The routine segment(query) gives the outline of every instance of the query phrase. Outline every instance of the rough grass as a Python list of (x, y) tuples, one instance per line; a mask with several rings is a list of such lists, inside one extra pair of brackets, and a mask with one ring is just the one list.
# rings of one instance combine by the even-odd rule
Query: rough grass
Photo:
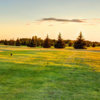
[[(100, 100), (100, 48), (98, 49), (94, 49), (90, 48), (87, 50), (74, 50), (73, 48), (59, 49), (45, 49), (39, 48), (33, 49), (25, 47), (18, 47), (0, 46), (0, 96), (0, 100)], [(14, 53), (12, 57), (11, 58), (10, 53)]]

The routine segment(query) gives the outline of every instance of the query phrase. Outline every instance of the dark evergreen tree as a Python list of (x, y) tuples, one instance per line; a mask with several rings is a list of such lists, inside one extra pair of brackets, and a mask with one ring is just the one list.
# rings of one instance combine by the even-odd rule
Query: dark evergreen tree
[(65, 42), (62, 40), (61, 35), (60, 33), (59, 33), (57, 42), (55, 43), (54, 47), (57, 48), (65, 48)]
[(51, 46), (50, 40), (48, 36), (47, 34), (47, 36), (43, 43), (43, 47), (46, 48), (50, 48)]
[(16, 46), (20, 46), (21, 44), (19, 39), (17, 39), (16, 42)]
[(96, 47), (96, 43), (94, 42), (93, 41), (92, 47)]
[(36, 43), (34, 35), (29, 43), (29, 47), (36, 47)]
[(86, 49), (86, 43), (84, 39), (83, 40), (82, 32), (80, 32), (80, 34), (76, 41), (75, 40), (74, 47), (76, 49)]
[(8, 45), (9, 44), (7, 40), (4, 40), (4, 45)]

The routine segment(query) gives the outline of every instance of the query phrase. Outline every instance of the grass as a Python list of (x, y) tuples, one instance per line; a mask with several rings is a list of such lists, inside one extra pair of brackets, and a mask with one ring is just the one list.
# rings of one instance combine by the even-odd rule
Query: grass
[[(100, 100), (100, 47), (94, 49), (92, 48), (88, 48), (88, 50), (75, 50), (71, 48), (61, 49), (53, 49), (34, 48), (20, 47), (0, 46), (0, 100)], [(10, 53), (14, 53), (12, 57), (11, 58)]]

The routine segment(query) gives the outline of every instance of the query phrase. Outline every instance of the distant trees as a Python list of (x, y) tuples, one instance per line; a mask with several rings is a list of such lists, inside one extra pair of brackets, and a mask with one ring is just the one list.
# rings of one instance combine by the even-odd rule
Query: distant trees
[(54, 47), (57, 48), (65, 48), (65, 44), (61, 37), (61, 34), (59, 33), (57, 42), (55, 43)]
[(46, 48), (50, 48), (51, 47), (51, 43), (49, 38), (48, 35), (47, 36), (43, 43), (43, 47)]
[(70, 41), (68, 44), (69, 47), (72, 47), (74, 43), (72, 42), (74, 41)]
[(41, 38), (37, 38), (37, 47), (44, 45), (43, 44), (43, 40)]
[[(4, 45), (8, 45), (8, 41), (6, 40), (2, 41), (4, 42)], [(2, 42), (1, 41), (1, 43), (2, 43)]]
[(88, 41), (86, 41), (86, 46), (88, 47), (92, 46), (92, 42)]
[(19, 39), (17, 39), (16, 42), (16, 46), (20, 46), (21, 44)]
[(100, 46), (100, 42), (92, 42), (87, 40), (87, 41), (83, 39), (82, 32), (80, 32), (80, 34), (78, 38), (76, 39), (78, 40), (63, 40), (60, 33), (59, 33), (57, 41), (56, 39), (50, 39), (48, 36), (47, 34), (47, 36), (44, 40), (39, 37), (35, 36), (34, 36), (31, 38), (21, 38), (16, 40), (12, 39), (8, 40), (0, 40), (0, 44), (2, 45), (2, 44), (6, 45), (17, 46), (22, 46), (20, 45), (31, 47), (37, 47), (50, 48), (51, 46), (57, 48), (65, 48), (65, 46), (72, 47), (74, 47), (76, 49), (85, 49), (87, 47), (93, 47)]
[(94, 42), (93, 41), (92, 47), (96, 47), (96, 43)]
[(16, 45), (15, 44), (15, 41), (12, 39), (8, 41), (8, 44), (12, 46)]
[(27, 45), (30, 39), (26, 38), (21, 38), (20, 40), (20, 44), (24, 46)]
[(31, 47), (36, 47), (36, 43), (34, 35), (31, 40), (29, 42), (28, 46)]
[(32, 39), (28, 40), (28, 42), (26, 43), (28, 47), (38, 47), (43, 45), (43, 40), (42, 39), (37, 37), (38, 36), (33, 36)]
[(75, 40), (74, 47), (76, 49), (86, 49), (86, 43), (84, 39), (83, 40), (82, 32), (80, 32), (80, 34), (76, 41)]

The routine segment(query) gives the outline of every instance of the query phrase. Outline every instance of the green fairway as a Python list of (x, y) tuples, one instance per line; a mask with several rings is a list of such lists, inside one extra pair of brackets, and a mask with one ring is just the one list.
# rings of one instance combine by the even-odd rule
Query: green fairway
[[(0, 100), (100, 100), (100, 47), (94, 49), (90, 48), (87, 50), (74, 50), (73, 48), (59, 49), (53, 49), (34, 48), (20, 47), (0, 46)], [(12, 52), (13, 56), (10, 55)]]

